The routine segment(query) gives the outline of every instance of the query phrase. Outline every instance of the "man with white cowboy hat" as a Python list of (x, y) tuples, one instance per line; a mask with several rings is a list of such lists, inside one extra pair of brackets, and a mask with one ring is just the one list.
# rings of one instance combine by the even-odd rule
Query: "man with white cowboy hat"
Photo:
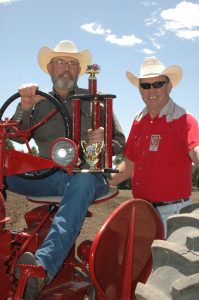
[[(97, 173), (76, 173), (72, 175), (67, 174), (63, 170), (60, 170), (45, 178), (33, 180), (29, 181), (26, 179), (15, 176), (10, 176), (6, 178), (7, 187), (11, 191), (25, 195), (34, 196), (63, 196), (59, 209), (54, 218), (50, 231), (42, 244), (35, 254), (29, 253), (24, 253), (20, 258), (18, 263), (27, 264), (40, 265), (44, 267), (48, 275), (49, 282), (54, 278), (61, 267), (80, 231), (83, 222), (87, 213), (88, 207), (95, 199), (104, 195), (107, 191), (107, 182), (101, 174)], [(85, 73), (88, 65), (92, 64), (92, 59), (89, 50), (78, 51), (73, 41), (63, 40), (53, 49), (45, 46), (41, 48), (38, 54), (38, 62), (42, 70), (50, 75), (53, 83), (53, 90), (51, 94), (58, 99), (63, 102), (68, 112), (69, 126), (72, 126), (70, 121), (71, 115), (71, 101), (68, 101), (68, 96), (72, 94), (88, 94), (88, 89), (83, 89), (78, 87), (77, 83), (79, 76)], [(18, 89), (21, 96), (21, 101), (16, 110), (14, 118), (22, 121), (21, 129), (27, 129), (30, 124), (38, 123), (41, 117), (45, 117), (52, 108), (52, 103), (35, 94), (38, 88), (38, 84), (25, 84)], [(40, 156), (49, 157), (49, 148), (52, 141), (65, 135), (63, 121), (59, 113), (45, 123), (33, 133), (33, 137), (38, 147)], [(90, 101), (84, 101), (81, 105), (81, 139), (89, 143), (93, 143), (102, 142), (104, 138), (104, 128), (102, 127), (92, 131), (92, 117)], [(125, 138), (120, 126), (115, 116), (113, 118), (113, 156), (122, 153), (125, 145)], [(44, 285), (42, 278), (30, 278), (28, 282), (25, 294), (25, 299), (35, 299)], [(103, 125), (103, 105), (100, 116)], [(18, 276), (18, 268), (16, 268), (16, 275)]]
[(134, 197), (144, 199), (152, 203), (156, 207), (160, 214), (164, 223), (166, 237), (166, 221), (169, 216), (178, 212), (183, 207), (192, 203), (190, 197), (192, 190), (192, 162), (199, 168), (199, 129), (196, 119), (183, 108), (179, 106), (171, 99), (169, 95), (171, 91), (180, 81), (182, 77), (182, 71), (181, 67), (174, 65), (166, 68), (156, 57), (147, 57), (141, 66), (140, 75), (139, 77), (128, 71), (126, 74), (129, 81), (138, 89), (145, 104), (145, 108), (135, 116), (127, 142), (125, 153), (125, 159), (121, 163), (118, 168), (120, 172), (116, 174), (112, 174), (109, 184), (114, 186), (127, 179), (132, 176), (132, 190)]

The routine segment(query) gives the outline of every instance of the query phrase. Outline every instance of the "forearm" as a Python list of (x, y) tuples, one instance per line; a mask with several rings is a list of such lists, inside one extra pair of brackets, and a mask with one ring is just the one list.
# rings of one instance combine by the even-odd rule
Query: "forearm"
[(120, 172), (118, 173), (113, 173), (111, 174), (111, 178), (109, 180), (109, 185), (114, 186), (116, 186), (122, 182), (126, 180), (132, 176), (133, 166), (134, 168), (134, 163), (128, 159), (126, 157), (120, 164), (117, 169)]
[(32, 109), (27, 110), (23, 110), (20, 105), (20, 103), (17, 107), (16, 111), (13, 117), (13, 119), (20, 121), (22, 123), (19, 126), (20, 129), (28, 129), (31, 125), (31, 119)]

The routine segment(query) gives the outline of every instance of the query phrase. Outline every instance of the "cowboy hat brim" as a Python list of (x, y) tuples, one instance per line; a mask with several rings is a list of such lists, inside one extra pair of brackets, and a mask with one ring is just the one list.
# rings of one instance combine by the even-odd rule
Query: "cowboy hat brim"
[(48, 73), (47, 66), (52, 59), (56, 57), (68, 56), (78, 60), (80, 64), (81, 69), (80, 74), (81, 75), (85, 73), (88, 65), (92, 64), (92, 59), (90, 51), (87, 49), (85, 49), (76, 53), (65, 52), (61, 52), (55, 51), (45, 46), (41, 48), (38, 54), (38, 61), (39, 65), (44, 72)]
[(171, 65), (171, 66), (164, 69), (161, 73), (155, 74), (150, 74), (139, 77), (138, 77), (129, 71), (126, 72), (126, 75), (128, 79), (132, 84), (138, 88), (139, 86), (139, 79), (143, 78), (147, 78), (156, 77), (163, 75), (167, 76), (169, 78), (172, 85), (172, 87), (176, 86), (180, 81), (182, 78), (183, 73), (182, 68), (176, 65)]

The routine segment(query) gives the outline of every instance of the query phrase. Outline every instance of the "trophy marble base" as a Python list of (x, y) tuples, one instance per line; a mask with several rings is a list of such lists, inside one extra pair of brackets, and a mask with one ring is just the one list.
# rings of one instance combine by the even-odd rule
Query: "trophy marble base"
[(90, 173), (88, 172), (93, 173), (110, 173), (108, 174), (113, 173), (119, 173), (119, 171), (115, 169), (110, 169), (112, 168), (108, 169), (101, 169), (92, 168), (88, 169), (73, 169), (74, 174), (75, 173), (79, 173), (77, 172), (82, 173)]

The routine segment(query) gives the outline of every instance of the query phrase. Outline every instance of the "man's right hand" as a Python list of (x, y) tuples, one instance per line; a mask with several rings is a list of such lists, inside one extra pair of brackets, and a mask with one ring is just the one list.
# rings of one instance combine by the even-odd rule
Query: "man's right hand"
[(32, 109), (32, 107), (43, 99), (43, 97), (39, 95), (36, 95), (36, 91), (37, 91), (39, 87), (37, 84), (31, 83), (27, 83), (29, 84), (24, 84), (19, 87), (19, 90), (18, 90), (21, 97), (21, 109), (24, 110), (28, 110)]

